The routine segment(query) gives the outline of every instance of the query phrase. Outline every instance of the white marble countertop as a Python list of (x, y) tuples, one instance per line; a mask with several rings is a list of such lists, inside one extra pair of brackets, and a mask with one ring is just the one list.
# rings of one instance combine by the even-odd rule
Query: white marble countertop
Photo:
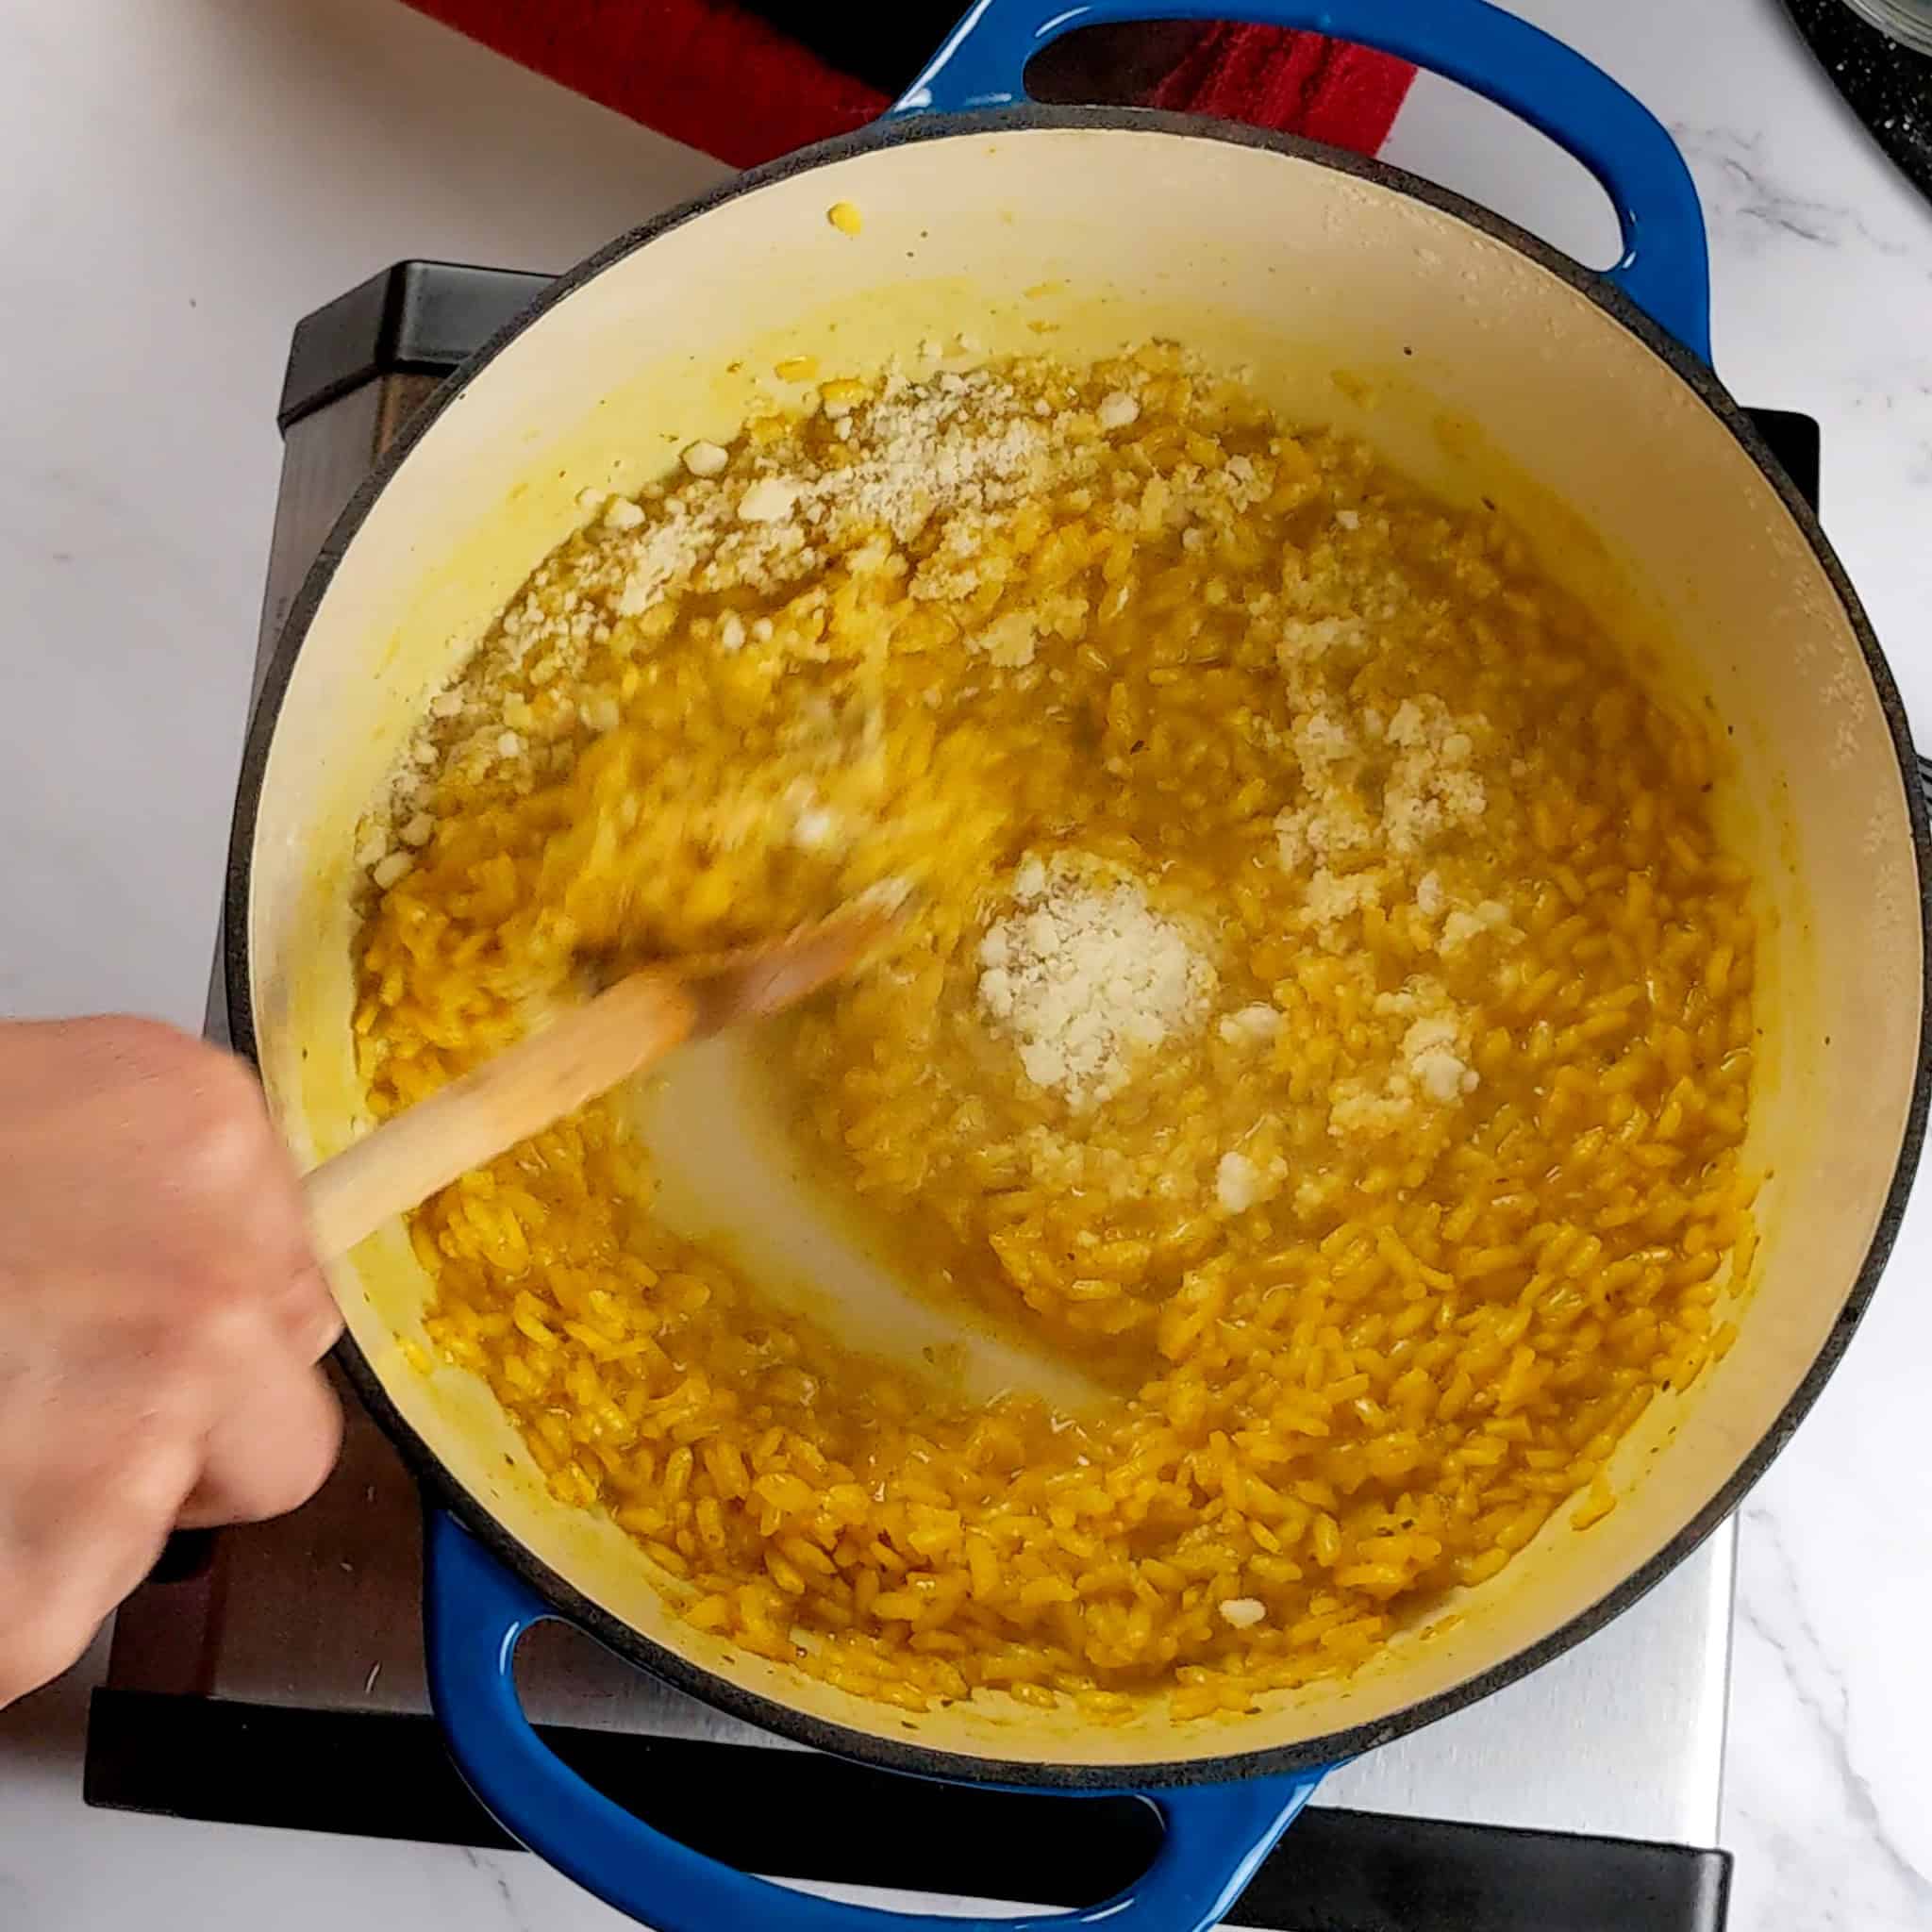
[[(715, 165), (514, 70), (387, 0), (92, 0), (84, 7), (0, 0), (0, 582), (6, 589), (0, 698), (0, 901), (12, 910), (0, 965), (0, 1010), (31, 1015), (118, 1006), (199, 1021), (278, 458), (273, 414), (290, 327), (300, 314), (394, 258), (414, 255), (556, 268), (716, 175)], [(1521, 9), (1592, 53), (1670, 121), (1688, 151), (1711, 221), (1717, 364), (1743, 401), (1812, 412), (1824, 428), (1824, 516), (1888, 648), (1923, 737), (1932, 738), (1932, 209), (1898, 177), (1833, 95), (1773, 0), (1524, 0)], [(1738, 1854), (1734, 1932), (1902, 1932), (1932, 1925), (1932, 1670), (1924, 1638), (1932, 1571), (1924, 1372), (1932, 1357), (1932, 1197), (1920, 1196), (1868, 1324), (1824, 1401), (1745, 1511), (1724, 1841)], [(91, 1813), (78, 1800), (81, 1721), (93, 1660), (0, 1721), (0, 1925), (22, 1932), (205, 1932), (244, 1927), (574, 1932), (618, 1922), (529, 1858)], [(1607, 256), (1608, 216), (1578, 171), (1544, 166), (1538, 140), (1442, 84), (1413, 94), (1388, 152), (1596, 260)]]

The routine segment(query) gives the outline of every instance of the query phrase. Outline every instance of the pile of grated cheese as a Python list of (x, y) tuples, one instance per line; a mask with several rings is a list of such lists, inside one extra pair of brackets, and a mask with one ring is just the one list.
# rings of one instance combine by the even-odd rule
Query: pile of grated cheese
[(1204, 1021), (1218, 980), (1213, 966), (1193, 949), (1182, 925), (1152, 909), (1141, 887), (1127, 874), (1078, 854), (1061, 853), (1049, 860), (1029, 855), (1014, 874), (1012, 912), (990, 927), (979, 947), (978, 1005), (1016, 1042), (1027, 1078), (1081, 1109), (1110, 1098), (1127, 1083), (1135, 1058)]
[[(1293, 618), (1285, 625), (1277, 658), (1294, 714), (1284, 738), (1301, 779), (1301, 797), (1274, 817), (1278, 863), (1301, 887), (1295, 927), (1325, 954), (1356, 962), (1363, 921), (1371, 908), (1404, 924), (1419, 955), (1437, 954), (1448, 966), (1479, 941), (1514, 942), (1507, 908), (1499, 901), (1458, 896), (1455, 844), (1481, 824), (1491, 804), (1474, 758), (1493, 728), (1481, 713), (1458, 713), (1427, 691), (1406, 695), (1389, 713), (1337, 703), (1322, 667), (1339, 654), (1373, 657), (1379, 649), (1373, 625), (1346, 613)], [(1407, 1131), (1419, 1110), (1455, 1108), (1480, 1084), (1472, 1061), (1471, 1019), (1437, 977), (1424, 972), (1396, 993), (1369, 993), (1373, 1016), (1385, 1024), (1386, 1065), (1337, 1080), (1331, 1091), (1329, 1134), (1339, 1140)], [(1222, 1177), (1221, 1204), (1229, 1212), (1260, 1197), (1239, 1163)], [(1385, 1023), (1407, 1021), (1399, 1038)]]
[[(824, 575), (833, 569), (907, 574), (916, 601), (962, 596), (980, 587), (978, 555), (988, 528), (1021, 501), (1061, 478), (1092, 474), (1105, 442), (1098, 416), (1071, 409), (1056, 414), (1000, 372), (987, 367), (906, 369), (891, 364), (875, 379), (839, 378), (819, 385), (813, 408), (832, 426), (839, 446), (819, 458), (802, 458), (795, 442), (764, 443), (747, 432), (726, 445), (702, 439), (684, 446), (677, 468), (631, 497), (594, 487), (582, 491), (577, 549), (541, 562), (453, 688), (439, 693), (389, 782), (387, 801), (359, 825), (357, 858), (379, 891), (404, 877), (434, 830), (423, 809), (439, 769), (461, 769), (467, 779), (562, 767), (575, 754), (575, 709), (558, 708), (542, 730), (517, 685), (566, 691), (597, 647), (615, 642), (626, 656), (662, 632), (683, 595), (797, 590), (791, 626), (768, 614), (748, 622), (734, 612), (693, 620), (722, 649), (824, 658), (811, 618), (830, 602)], [(1022, 671), (1033, 659), (1034, 620), (1023, 619), (973, 642), (999, 667)], [(618, 724), (620, 704), (607, 692), (581, 708), (582, 724), (600, 736)], [(797, 841), (805, 850), (833, 841), (832, 821), (807, 802)], [(933, 525), (933, 568), (916, 573), (902, 548)], [(1050, 628), (1074, 599), (1048, 600), (1038, 624)], [(921, 347), (926, 360), (944, 354), (936, 341)]]

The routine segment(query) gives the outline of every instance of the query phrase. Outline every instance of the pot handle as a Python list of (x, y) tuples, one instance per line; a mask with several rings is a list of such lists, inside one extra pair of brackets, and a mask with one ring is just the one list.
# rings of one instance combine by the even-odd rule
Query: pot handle
[(1470, 88), (1551, 137), (1596, 177), (1615, 207), (1624, 254), (1607, 277), (1672, 336), (1705, 361), (1709, 360), (1708, 265), (1704, 219), (1694, 182), (1672, 136), (1640, 101), (1591, 61), (1540, 28), (1482, 0), (976, 0), (891, 113), (974, 110), (1024, 102), (1025, 65), (1040, 50), (1073, 28), (1159, 19), (1240, 20), (1271, 26), (1309, 29), (1397, 56)]
[[(1128, 1890), (1092, 1909), (1012, 1919), (933, 1917), (847, 1905), (785, 1888), (704, 1857), (652, 1828), (595, 1790), (547, 1749), (521, 1707), (514, 1680), (514, 1654), (525, 1632), (558, 1612), (506, 1570), (450, 1515), (431, 1509), (426, 1524), (425, 1626), (431, 1701), (453, 1758), (473, 1791), (508, 1832), (602, 1900), (659, 1932), (716, 1932), (720, 1926), (759, 1926), (778, 1932), (1073, 1932), (1105, 1926), (1108, 1932), (1202, 1932), (1218, 1924), (1320, 1781), (1320, 1772), (1135, 1795), (1159, 1813), (1165, 1835), (1149, 1871)], [(1069, 1805), (1121, 1793), (1069, 1793)]]

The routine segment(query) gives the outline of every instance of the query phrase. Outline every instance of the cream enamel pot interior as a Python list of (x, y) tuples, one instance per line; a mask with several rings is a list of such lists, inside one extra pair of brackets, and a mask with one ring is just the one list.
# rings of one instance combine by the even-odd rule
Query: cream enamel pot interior
[[(1042, 28), (1024, 5), (978, 8), (908, 105), (992, 107), (962, 116), (913, 111), (741, 179), (623, 240), (568, 277), (454, 379), (344, 513), (291, 615), (254, 724), (235, 827), (227, 964), (235, 1039), (258, 1059), (275, 1114), (305, 1164), (341, 1149), (358, 1117), (349, 1022), (353, 832), (425, 706), (529, 569), (576, 524), (584, 487), (635, 489), (696, 436), (726, 437), (778, 353), (864, 368), (926, 336), (970, 331), (993, 351), (1038, 349), (1040, 321), (1072, 356), (1163, 334), (1253, 374), (1289, 418), (1337, 424), (1452, 499), (1485, 493), (1525, 525), (1552, 575), (1591, 600), (1690, 702), (1708, 702), (1735, 734), (1721, 810), (1762, 875), (1764, 1057), (1751, 1153), (1768, 1171), (1760, 1259), (1736, 1346), (1686, 1399), (1656, 1403), (1612, 1468), (1621, 1507), (1585, 1536), (1558, 1516), (1446, 1632), (1398, 1641), (1353, 1680), (1312, 1686), (1241, 1721), (1176, 1724), (1158, 1706), (1116, 1729), (994, 1699), (915, 1717), (863, 1703), (679, 1625), (635, 1546), (610, 1524), (557, 1506), (482, 1385), (448, 1368), (412, 1369), (426, 1283), (399, 1227), (371, 1240), (340, 1273), (347, 1369), (433, 1497), (429, 1626), (438, 1707), (463, 1770), (509, 1829), (613, 1902), (671, 1931), (751, 1923), (836, 1927), (853, 1914), (713, 1867), (619, 1813), (549, 1759), (516, 1710), (507, 1660), (525, 1624), (559, 1612), (679, 1687), (776, 1732), (895, 1770), (988, 1783), (1157, 1791), (1169, 1836), (1148, 1879), (1106, 1909), (1111, 1925), (1192, 1928), (1212, 1922), (1327, 1765), (1447, 1712), (1575, 1641), (1653, 1584), (1734, 1506), (1814, 1396), (1871, 1291), (1902, 1207), (1925, 1110), (1925, 823), (1893, 683), (1817, 524), (1701, 359), (1703, 238), (1688, 177), (1657, 125), (1593, 67), (1476, 0), (1248, 6), (1249, 16), (1337, 28), (1482, 84), (1569, 142), (1612, 188), (1634, 255), (1615, 280), (1583, 271), (1484, 212), (1390, 169), (1296, 142), (1167, 115), (1011, 107), (1025, 50), (1068, 24), (1134, 9), (1077, 8)], [(857, 238), (825, 221), (840, 200), (863, 212)], [(1688, 348), (1642, 312), (1625, 288), (1666, 313)]]

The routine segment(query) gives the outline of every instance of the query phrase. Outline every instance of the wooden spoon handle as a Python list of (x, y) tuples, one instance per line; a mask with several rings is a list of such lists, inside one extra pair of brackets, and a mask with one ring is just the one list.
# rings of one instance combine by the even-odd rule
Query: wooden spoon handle
[(641, 971), (387, 1122), (308, 1173), (302, 1183), (317, 1251), (325, 1260), (341, 1257), (381, 1224), (659, 1059), (690, 1037), (698, 1018), (697, 1003), (680, 975)]

